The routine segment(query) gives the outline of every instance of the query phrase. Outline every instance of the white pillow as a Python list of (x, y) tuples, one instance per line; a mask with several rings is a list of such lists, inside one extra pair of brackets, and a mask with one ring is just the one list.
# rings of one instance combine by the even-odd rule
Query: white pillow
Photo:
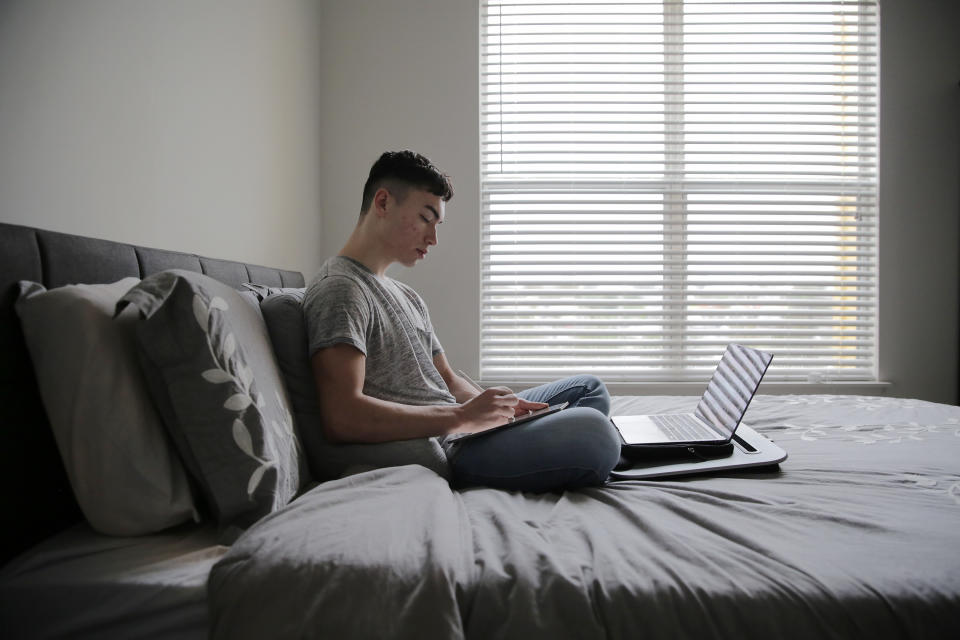
[(20, 281), (20, 296), (15, 303), (46, 411), (75, 496), (90, 525), (104, 534), (128, 536), (152, 533), (197, 517), (185, 469), (169, 440), (158, 413), (150, 397), (137, 359), (134, 334), (135, 309), (129, 309), (113, 318), (118, 300), (140, 280), (131, 277), (109, 285), (70, 285), (47, 291), (41, 284)]

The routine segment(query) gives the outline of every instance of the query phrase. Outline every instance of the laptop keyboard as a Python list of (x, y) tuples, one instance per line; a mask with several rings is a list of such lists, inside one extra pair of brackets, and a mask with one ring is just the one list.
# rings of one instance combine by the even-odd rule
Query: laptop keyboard
[(717, 436), (698, 422), (692, 416), (685, 414), (662, 414), (650, 416), (651, 420), (673, 441), (695, 441), (716, 440)]

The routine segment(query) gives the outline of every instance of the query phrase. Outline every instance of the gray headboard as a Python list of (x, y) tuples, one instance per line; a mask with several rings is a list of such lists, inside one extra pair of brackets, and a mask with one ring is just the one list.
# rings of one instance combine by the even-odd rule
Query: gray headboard
[(303, 287), (304, 279), (302, 273), (166, 250), (155, 249), (14, 225), (0, 223), (0, 394), (0, 484), (2, 491), (0, 542), (0, 565), (24, 549), (82, 518), (70, 488), (42, 405), (18, 318), (13, 308), (17, 281), (24, 280), (40, 282), (49, 288), (76, 283), (92, 284), (113, 282), (128, 276), (142, 277), (165, 269), (176, 268), (201, 272), (237, 288), (245, 281), (273, 286)]

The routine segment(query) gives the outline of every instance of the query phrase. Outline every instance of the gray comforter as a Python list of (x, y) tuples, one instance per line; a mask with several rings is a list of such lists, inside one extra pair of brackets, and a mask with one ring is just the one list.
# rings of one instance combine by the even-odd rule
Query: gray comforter
[[(602, 488), (537, 496), (486, 489), (454, 491), (437, 474), (417, 466), (378, 470), (323, 484), (248, 530), (214, 568), (207, 585), (215, 638), (812, 638), (954, 638), (960, 628), (960, 408), (909, 400), (840, 396), (760, 396), (751, 407), (745, 420), (787, 450), (790, 457), (780, 468), (658, 480), (613, 482)], [(692, 410), (695, 397), (615, 398), (614, 414)]]

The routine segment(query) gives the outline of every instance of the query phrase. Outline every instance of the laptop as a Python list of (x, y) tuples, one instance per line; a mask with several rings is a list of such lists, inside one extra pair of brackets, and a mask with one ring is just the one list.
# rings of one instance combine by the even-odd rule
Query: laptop
[(727, 348), (693, 414), (669, 414), (642, 416), (616, 416), (611, 419), (625, 443), (653, 449), (659, 447), (692, 447), (709, 444), (714, 445), (731, 444), (731, 453), (722, 457), (698, 460), (661, 460), (635, 461), (627, 468), (617, 468), (611, 474), (612, 480), (643, 480), (758, 467), (769, 468), (786, 460), (787, 452), (741, 421), (772, 359), (772, 355), (741, 345), (731, 344)]
[(731, 441), (774, 356), (755, 349), (737, 344), (729, 344), (723, 355), (693, 413), (673, 414), (613, 416), (612, 421), (626, 445), (666, 445), (687, 446), (713, 444), (723, 444)]

